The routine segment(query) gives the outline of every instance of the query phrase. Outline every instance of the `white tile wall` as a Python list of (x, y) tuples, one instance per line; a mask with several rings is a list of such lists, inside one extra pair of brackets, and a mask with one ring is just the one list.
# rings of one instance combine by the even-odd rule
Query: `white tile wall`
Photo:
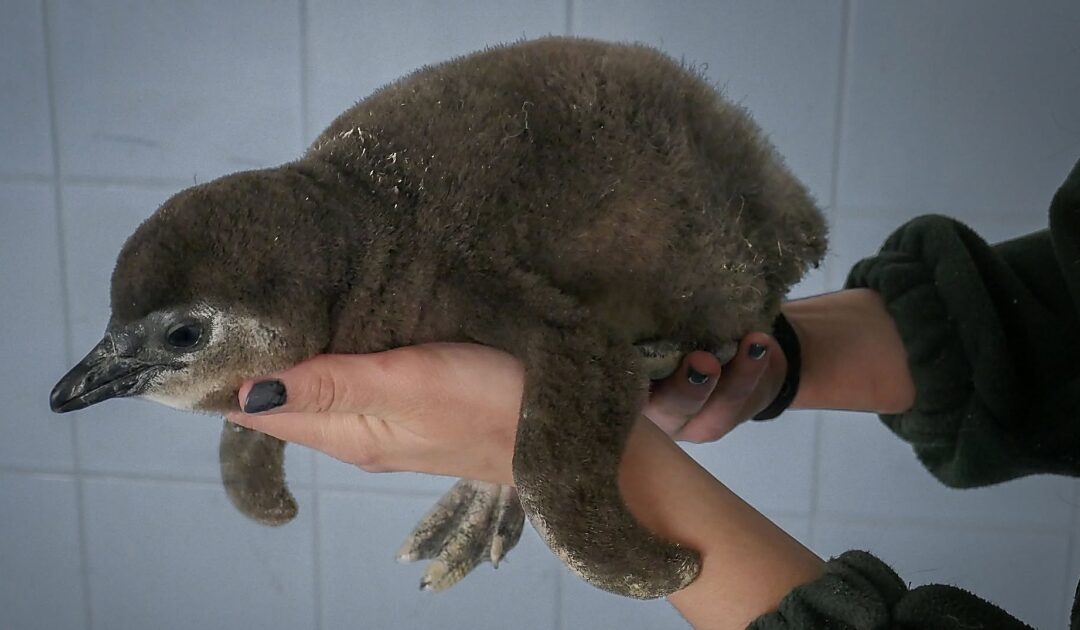
[(319, 522), (323, 627), (344, 630), (359, 627), (384, 628), (474, 628), (478, 630), (495, 630), (510, 627), (532, 630), (548, 630), (555, 627), (559, 565), (531, 529), (527, 528), (522, 541), (495, 570), (488, 564), (481, 565), (466, 580), (444, 593), (424, 593), (417, 590), (426, 562), (402, 565), (395, 562), (395, 553), (412, 528), (434, 503), (428, 498), (325, 491), (320, 496)]
[(574, 3), (572, 22), (574, 35), (645, 42), (695, 64), (707, 64), (708, 76), (723, 88), (728, 97), (747, 106), (794, 170), (824, 205), (830, 203), (840, 57), (842, 48), (843, 4), (838, 0), (812, 3), (756, 2), (714, 2), (707, 0), (660, 2), (652, 0), (595, 0)]
[[(1071, 558), (1064, 585), (1062, 613), (1064, 619), (1068, 619), (1075, 601), (1080, 593), (1080, 543), (1074, 533), (1070, 541)], [(1074, 483), (1074, 492), (1072, 504), (1074, 510), (1072, 524), (1069, 531), (1075, 532), (1080, 521), (1080, 480)]]
[(794, 411), (784, 415), (783, 422), (756, 422), (748, 424), (719, 442), (700, 445), (688, 445), (687, 450), (705, 467), (744, 499), (769, 516), (810, 514), (813, 499), (815, 423), (817, 412), (805, 411)]
[(496, 43), (563, 33), (565, 28), (565, 0), (475, 0), (463, 3), (447, 3), (434, 0), (403, 0), (395, 2), (355, 2), (348, 0), (309, 0), (307, 4), (309, 58), (308, 77), (310, 102), (307, 133), (310, 141), (339, 114), (365, 95), (413, 70)]
[(39, 0), (14, 0), (4, 3), (4, 19), (0, 21), (0, 110), (0, 138), (4, 139), (4, 149), (0, 153), (0, 175), (53, 176), (48, 89), (42, 7)]
[(102, 178), (209, 179), (228, 172), (270, 165), (293, 158), (300, 148), (299, 9), (295, 0), (247, 0), (225, 4), (211, 0), (184, 2), (130, 0), (50, 1), (50, 24), (62, 169), (65, 175)]
[(3, 229), (0, 236), (0, 294), (2, 298), (5, 331), (0, 338), (0, 397), (6, 403), (0, 410), (0, 463), (70, 472), (74, 467), (71, 418), (55, 416), (48, 410), (47, 393), (66, 368), (64, 305), (60, 261), (61, 247), (57, 225), (56, 203), (53, 186), (35, 182), (0, 182), (0, 206), (3, 210)]
[(0, 472), (0, 505), (4, 505), (0, 523), (0, 618), (5, 627), (20, 630), (70, 628), (87, 628), (83, 571), (80, 551), (79, 518), (75, 480), (68, 478)]
[[(416, 520), (452, 481), (423, 475), (371, 475), (296, 446), (288, 449), (289, 475), (302, 507), (298, 521), (277, 530), (254, 525), (233, 511), (217, 483), (217, 421), (130, 401), (109, 403), (70, 417), (48, 414), (45, 400), (52, 383), (97, 340), (106, 322), (108, 275), (123, 238), (165, 198), (193, 181), (291, 159), (344, 107), (411, 69), (496, 42), (559, 33), (648, 42), (707, 67), (708, 76), (749, 109), (831, 215), (834, 245), (825, 265), (793, 291), (800, 296), (837, 288), (852, 263), (874, 252), (887, 234), (906, 219), (932, 211), (960, 217), (993, 241), (1044, 226), (1048, 199), (1080, 151), (1080, 48), (1075, 43), (1080, 6), (1070, 0), (1031, 2), (757, 2), (562, 0), (482, 2), (295, 0), (262, 1), (10, 0), (0, 21), (0, 310), (0, 397), (0, 628), (284, 627), (291, 628), (652, 628), (684, 625), (668, 604), (626, 601), (591, 588), (562, 569), (530, 530), (502, 569), (483, 568), (454, 591), (434, 596), (415, 590), (421, 567), (394, 564), (392, 554)], [(1036, 477), (976, 491), (949, 491), (922, 470), (909, 450), (869, 415), (803, 413), (742, 429), (718, 444), (692, 447), (692, 454), (742, 496), (824, 556), (861, 546), (882, 554), (910, 582), (951, 581), (994, 599), (1040, 627), (1062, 627), (1080, 569), (1080, 498), (1075, 481)]]
[(1067, 0), (1024, 3), (972, 0), (943, 3), (921, 0), (913, 2), (854, 2), (852, 8), (848, 76), (841, 141), (840, 204), (859, 208), (910, 209), (951, 214), (969, 208), (1003, 215), (1044, 209), (1047, 193), (1057, 186), (1077, 158), (1080, 130), (1076, 115), (1080, 84), (1075, 43), (1077, 28), (1076, 3)]
[(979, 594), (1003, 607), (1022, 620), (1038, 628), (1061, 628), (1068, 627), (1060, 606), (1060, 584), (1065, 581), (1069, 532), (1033, 533), (1021, 529), (1001, 530), (967, 530), (961, 535), (949, 528), (909, 526), (887, 522), (862, 523), (822, 518), (818, 523), (812, 542), (814, 549), (825, 555), (837, 555), (851, 548), (868, 550), (890, 564), (904, 580), (912, 586), (933, 583), (954, 585)]
[(946, 487), (934, 479), (928, 471), (914, 464), (915, 456), (910, 446), (898, 439), (874, 417), (866, 414), (823, 412), (818, 508), (822, 515), (864, 517), (884, 521), (899, 521), (978, 526), (996, 525), (1035, 529), (1041, 531), (1069, 531), (1073, 507), (1073, 480), (1064, 477), (1044, 476), (1027, 477), (997, 486), (960, 490)]
[[(267, 628), (293, 629), (312, 626), (315, 618), (314, 576), (314, 512), (310, 508), (301, 512), (295, 520), (278, 528), (256, 527), (235, 511), (218, 484), (166, 483), (152, 480), (94, 479), (84, 482), (85, 530), (93, 627), (114, 629)], [(297, 492), (297, 501), (310, 507), (314, 500), (312, 491)]]

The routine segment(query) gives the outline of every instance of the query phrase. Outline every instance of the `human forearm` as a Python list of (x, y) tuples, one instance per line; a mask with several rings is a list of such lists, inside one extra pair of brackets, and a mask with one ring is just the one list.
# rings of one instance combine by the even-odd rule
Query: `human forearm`
[[(865, 289), (850, 289), (789, 302), (782, 306), (783, 314), (795, 330), (802, 350), (799, 388), (789, 408), (858, 410), (885, 414), (905, 412), (913, 405), (915, 395), (906, 349), (891, 316), (878, 293)], [(723, 366), (708, 352), (693, 352), (677, 372), (655, 388), (645, 414), (677, 439), (698, 442), (714, 441), (763, 410), (775, 399), (785, 379), (789, 361), (777, 339), (762, 332), (752, 332), (743, 337), (735, 357)], [(699, 384), (687, 379), (691, 365), (699, 374)]]
[[(324, 356), (273, 376), (288, 392), (284, 404), (257, 415), (230, 414), (235, 422), (295, 443), (307, 444), (367, 470), (415, 470), (513, 484), (510, 465), (524, 369), (513, 357), (479, 345), (429, 344), (374, 355)], [(620, 487), (632, 513), (653, 532), (702, 552), (704, 563), (700, 578), (669, 599), (697, 628), (739, 628), (776, 605), (792, 587), (812, 580), (820, 569), (820, 561), (719, 483), (652, 424), (642, 418), (631, 433), (620, 472)], [(250, 383), (241, 388), (240, 401), (245, 401), (251, 389)]]
[(895, 324), (877, 293), (867, 289), (851, 289), (789, 302), (783, 306), (783, 312), (797, 332), (802, 350), (802, 367), (799, 391), (791, 405), (791, 409), (838, 409), (868, 411), (879, 413), (900, 413), (910, 408), (914, 401), (915, 392), (908, 366), (907, 355)]
[(641, 420), (632, 432), (623, 459), (620, 475), (621, 491), (632, 513), (655, 533), (698, 550), (703, 555), (702, 573), (691, 585), (667, 598), (695, 628), (745, 628), (753, 619), (776, 608), (782, 598), (796, 586), (812, 581), (820, 574), (822, 563), (820, 559), (743, 501), (700, 466), (651, 423)]

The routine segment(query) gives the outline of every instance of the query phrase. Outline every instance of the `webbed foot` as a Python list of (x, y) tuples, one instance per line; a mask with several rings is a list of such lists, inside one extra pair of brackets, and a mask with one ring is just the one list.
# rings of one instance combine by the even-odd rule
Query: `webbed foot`
[(442, 591), (457, 583), (483, 561), (488, 560), (497, 568), (499, 563), (520, 538), (525, 517), (515, 489), (509, 486), (463, 479), (457, 482), (418, 524), (398, 552), (398, 559), (403, 562), (433, 559), (421, 580), (421, 590)]

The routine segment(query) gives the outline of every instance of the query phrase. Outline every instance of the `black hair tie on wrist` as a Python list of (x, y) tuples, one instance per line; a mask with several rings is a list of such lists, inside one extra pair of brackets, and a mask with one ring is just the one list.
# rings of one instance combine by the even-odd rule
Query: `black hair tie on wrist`
[(751, 419), (758, 421), (770, 420), (780, 415), (792, 402), (798, 390), (801, 371), (801, 347), (795, 331), (783, 314), (779, 314), (774, 322), (773, 329), (773, 335), (783, 352), (787, 362), (787, 368), (785, 378), (775, 399), (764, 409)]

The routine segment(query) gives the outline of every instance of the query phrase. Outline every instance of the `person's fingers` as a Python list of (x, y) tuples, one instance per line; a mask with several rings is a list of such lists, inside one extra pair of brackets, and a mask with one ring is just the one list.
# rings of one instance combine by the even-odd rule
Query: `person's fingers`
[(756, 332), (743, 336), (736, 356), (724, 366), (723, 375), (710, 398), (701, 408), (681, 429), (674, 437), (679, 440), (698, 443), (717, 440), (758, 411), (752, 408), (760, 397), (759, 386), (769, 364), (770, 354), (780, 352), (775, 340), (767, 334)]
[(366, 355), (320, 355), (286, 370), (247, 381), (241, 386), (238, 395), (242, 413), (232, 413), (225, 416), (232, 422), (286, 441), (312, 447), (372, 472), (387, 469), (384, 462), (399, 440), (393, 433), (397, 430), (379, 417), (381, 410), (392, 404), (398, 413), (409, 408), (413, 390), (400, 381), (403, 375), (416, 374), (422, 367), (402, 365), (402, 361), (414, 360), (423, 353), (397, 353), (391, 352)]
[(246, 381), (239, 390), (240, 407), (246, 414), (287, 413), (309, 412), (314, 413), (340, 412), (377, 414), (385, 404), (386, 393), (401, 391), (405, 383), (396, 382), (405, 372), (398, 363), (403, 355), (391, 352), (363, 355), (320, 355), (283, 371)]
[(231, 422), (292, 442), (315, 448), (371, 472), (403, 469), (444, 473), (456, 464), (467, 471), (470, 466), (488, 475), (483, 461), (447, 462), (447, 457), (457, 457), (463, 439), (469, 439), (469, 446), (493, 441), (512, 450), (523, 372), (521, 364), (510, 355), (482, 346), (467, 344), (425, 344), (365, 355), (322, 355), (283, 371), (249, 380), (240, 387), (237, 398), (243, 411), (226, 415)]
[(701, 409), (717, 385), (721, 371), (720, 363), (713, 354), (698, 351), (688, 354), (676, 372), (654, 386), (648, 403), (643, 411), (644, 415), (669, 435), (674, 435), (686, 424), (689, 419)]

